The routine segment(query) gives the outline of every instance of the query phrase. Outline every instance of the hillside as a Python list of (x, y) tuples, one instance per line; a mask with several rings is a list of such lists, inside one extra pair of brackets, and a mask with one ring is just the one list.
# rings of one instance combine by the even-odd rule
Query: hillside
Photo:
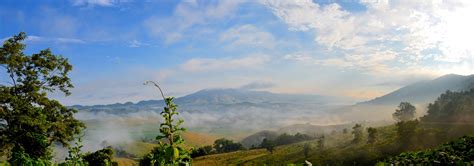
[(432, 80), (418, 82), (401, 88), (397, 90), (377, 98), (361, 103), (359, 104), (385, 105), (392, 105), (400, 103), (402, 101), (407, 101), (413, 103), (427, 103), (432, 101), (441, 94), (447, 91), (447, 90), (454, 91), (468, 90), (474, 87), (474, 75), (465, 76), (452, 74), (448, 74)]

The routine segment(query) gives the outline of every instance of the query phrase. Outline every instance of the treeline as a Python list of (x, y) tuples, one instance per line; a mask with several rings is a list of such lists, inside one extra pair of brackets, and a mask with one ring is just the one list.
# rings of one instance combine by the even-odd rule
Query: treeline
[[(348, 142), (340, 142), (335, 146), (330, 149), (322, 149), (316, 153), (311, 153), (304, 159), (322, 165), (374, 165), (381, 161), (388, 165), (392, 164), (397, 165), (423, 164), (432, 165), (450, 165), (463, 164), (474, 161), (472, 147), (474, 147), (474, 142), (471, 136), (461, 137), (467, 135), (474, 134), (473, 116), (474, 114), (474, 89), (466, 91), (458, 92), (448, 91), (440, 96), (439, 98), (428, 106), (427, 114), (420, 118), (415, 118), (416, 109), (413, 105), (407, 102), (401, 102), (397, 109), (392, 115), (396, 121), (395, 125), (375, 128), (365, 128), (360, 124), (356, 124), (352, 129), (352, 139)], [(436, 148), (436, 146), (454, 139), (459, 139), (457, 140), (440, 146)], [(419, 151), (417, 152), (402, 153), (408, 151)], [(432, 148), (436, 149), (423, 151), (422, 150)], [(300, 149), (306, 153), (306, 149)]]
[[(197, 148), (192, 151), (191, 156), (192, 158), (213, 154), (226, 153), (241, 150), (246, 150), (241, 143), (235, 142), (226, 138), (222, 138), (215, 141), (213, 145), (209, 145)], [(264, 148), (272, 152), (274, 147), (277, 146), (291, 144), (309, 140), (312, 140), (316, 138), (306, 134), (302, 134), (298, 133), (294, 135), (289, 135), (291, 134), (284, 133), (272, 140), (268, 139), (263, 139), (260, 145), (256, 146), (252, 145), (251, 149)]]
[(193, 158), (208, 155), (212, 154), (225, 153), (241, 150), (243, 150), (245, 149), (241, 143), (235, 142), (233, 140), (225, 139), (227, 138), (223, 138), (215, 140), (213, 145), (209, 145), (198, 148), (192, 150), (191, 157)]

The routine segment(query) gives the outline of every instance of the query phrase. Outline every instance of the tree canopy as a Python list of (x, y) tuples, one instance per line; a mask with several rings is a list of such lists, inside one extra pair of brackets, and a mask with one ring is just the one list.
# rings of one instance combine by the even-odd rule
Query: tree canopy
[[(70, 141), (74, 140), (75, 136), (80, 133), (85, 126), (78, 120), (73, 117), (76, 110), (63, 106), (59, 101), (48, 98), (48, 94), (58, 91), (70, 96), (69, 88), (74, 88), (68, 75), (72, 68), (67, 59), (61, 56), (53, 54), (50, 49), (44, 49), (35, 54), (27, 55), (23, 52), (26, 47), (22, 42), (27, 38), (26, 34), (22, 32), (5, 41), (0, 49), (0, 65), (8, 76), (9, 80), (0, 84), (0, 149), (7, 153), (9, 157), (16, 156), (21, 156), (37, 160), (47, 160), (51, 159), (52, 155), (50, 147), (54, 142), (58, 142), (67, 147)], [(20, 160), (11, 158), (10, 161), (22, 162)]]
[(397, 109), (392, 115), (394, 119), (398, 122), (403, 121), (413, 120), (415, 117), (416, 109), (411, 103), (407, 102), (401, 102)]

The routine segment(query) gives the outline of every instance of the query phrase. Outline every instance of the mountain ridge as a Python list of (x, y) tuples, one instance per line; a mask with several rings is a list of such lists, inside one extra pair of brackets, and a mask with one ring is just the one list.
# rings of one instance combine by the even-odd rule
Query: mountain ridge
[(426, 80), (417, 82), (400, 88), (394, 91), (384, 95), (364, 102), (358, 103), (359, 105), (368, 104), (378, 105), (389, 104), (397, 104), (404, 101), (415, 103), (428, 103), (434, 100), (441, 94), (448, 90), (453, 91), (459, 91), (468, 90), (474, 87), (474, 75), (466, 75), (468, 76), (452, 74), (448, 74), (436, 78), (431, 80)]

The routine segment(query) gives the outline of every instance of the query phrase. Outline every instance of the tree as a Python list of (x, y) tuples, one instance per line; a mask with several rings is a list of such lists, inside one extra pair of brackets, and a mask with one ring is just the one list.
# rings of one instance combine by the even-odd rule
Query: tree
[(110, 148), (104, 148), (93, 153), (89, 153), (87, 154), (83, 157), (84, 159), (88, 164), (88, 165), (95, 166), (109, 166), (118, 165), (117, 163), (112, 161), (113, 155), (113, 150)]
[(375, 143), (377, 139), (378, 133), (377, 129), (375, 128), (370, 127), (368, 128), (367, 129), (368, 134), (367, 143), (370, 144)]
[(325, 136), (323, 135), (317, 139), (319, 140), (317, 141), (319, 150), (323, 150), (325, 146)]
[[(174, 97), (165, 98), (166, 107), (164, 107), (164, 111), (161, 114), (164, 120), (164, 122), (160, 124), (160, 134), (155, 138), (158, 142), (158, 146), (156, 147), (147, 155), (140, 161), (140, 165), (173, 165), (186, 164), (191, 162), (191, 157), (189, 151), (185, 148), (185, 144), (184, 140), (181, 136), (181, 132), (185, 131), (185, 129), (179, 126), (185, 121), (179, 119), (177, 123), (173, 123), (175, 119), (172, 117), (179, 114), (176, 110), (177, 106), (173, 102)], [(164, 138), (167, 142), (163, 142)]]
[(80, 137), (75, 143), (75, 146), (71, 147), (69, 147), (68, 155), (63, 163), (59, 164), (59, 166), (83, 166), (87, 165), (87, 161), (84, 160), (84, 154), (81, 153), (81, 148), (83, 147), (82, 142)]
[(408, 148), (411, 142), (411, 141), (415, 134), (419, 124), (419, 121), (417, 120), (413, 120), (411, 121), (403, 121), (399, 122), (396, 124), (397, 128), (397, 134), (398, 140), (400, 144), (402, 149), (404, 149)]
[(275, 142), (266, 138), (264, 138), (260, 146), (260, 147), (264, 148), (272, 154), (275, 146)]
[(208, 155), (213, 153), (213, 147), (210, 145), (206, 145), (208, 146), (204, 146), (193, 150), (191, 154), (191, 156), (192, 158)]
[(364, 130), (361, 124), (355, 124), (355, 126), (351, 129), (353, 129), (352, 133), (354, 136), (353, 141), (351, 142), (356, 143), (360, 143), (362, 141), (363, 137), (363, 130)]
[(243, 145), (239, 143), (235, 143), (231, 140), (225, 139), (226, 138), (216, 139), (213, 146), (217, 153), (223, 153), (235, 151), (244, 149), (243, 148)]
[(49, 161), (52, 157), (51, 145), (56, 142), (60, 142), (63, 146), (68, 147), (70, 142), (74, 140), (74, 136), (80, 134), (85, 125), (73, 117), (76, 110), (64, 106), (57, 101), (48, 98), (48, 94), (57, 91), (63, 92), (67, 96), (71, 94), (69, 89), (74, 88), (68, 75), (72, 68), (67, 59), (61, 56), (53, 54), (50, 49), (41, 50), (40, 52), (29, 56), (22, 52), (27, 47), (22, 43), (26, 38), (26, 34), (22, 32), (4, 42), (0, 50), (0, 65), (5, 69), (6, 73), (10, 80), (9, 85), (0, 84), (0, 149), (8, 153), (9, 161), (14, 165), (22, 165), (30, 160), (39, 161)]
[(397, 109), (392, 115), (394, 119), (398, 122), (403, 121), (413, 120), (415, 117), (416, 109), (413, 105), (408, 102), (401, 102)]
[(348, 133), (348, 129), (346, 128), (343, 129), (343, 134), (347, 134)]
[(303, 151), (304, 153), (305, 159), (308, 159), (309, 158), (309, 154), (312, 148), (311, 147), (310, 143), (305, 143), (303, 147)]

